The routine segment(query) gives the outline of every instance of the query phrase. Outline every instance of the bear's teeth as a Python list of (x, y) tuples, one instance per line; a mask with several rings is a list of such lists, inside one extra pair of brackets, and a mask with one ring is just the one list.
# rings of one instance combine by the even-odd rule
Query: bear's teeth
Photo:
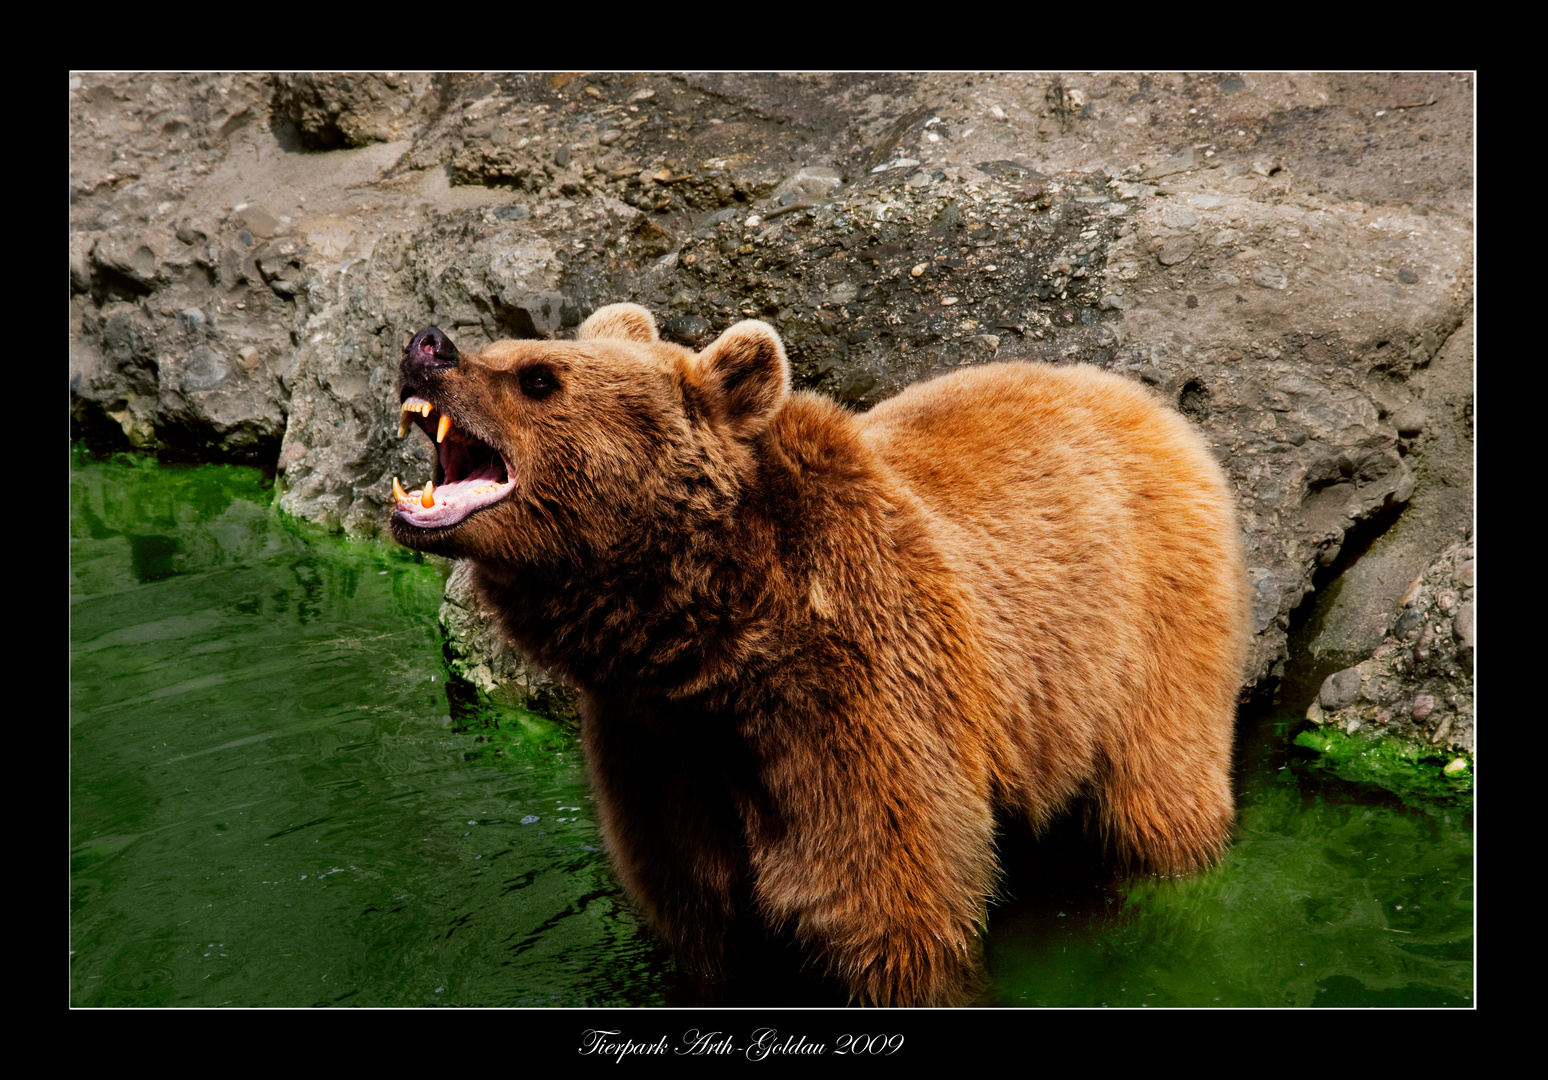
[(406, 435), (411, 425), (407, 417), (409, 413), (416, 413), (425, 418), (433, 411), (434, 407), (430, 402), (412, 398), (410, 400), (403, 402), (400, 408), (400, 427), (399, 434), (400, 438)]
[(433, 490), (433, 483), (427, 480), (420, 501), (422, 506), (427, 509), (434, 507)]
[(398, 478), (395, 476), (393, 479), (393, 494), (396, 502), (402, 503), (409, 501), (409, 496), (402, 488)]
[(439, 421), (436, 438), (437, 444), (442, 443), (452, 426), (452, 421), (449, 415), (443, 413)]

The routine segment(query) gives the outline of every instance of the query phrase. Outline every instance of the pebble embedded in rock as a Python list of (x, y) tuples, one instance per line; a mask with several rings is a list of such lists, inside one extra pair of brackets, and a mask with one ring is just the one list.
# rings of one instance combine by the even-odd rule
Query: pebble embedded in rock
[(1408, 639), (1417, 634), (1424, 622), (1423, 614), (1417, 609), (1411, 607), (1404, 610), (1397, 620), (1392, 630), (1392, 636), (1401, 641)]
[(1460, 605), (1454, 620), (1453, 631), (1454, 636), (1460, 646), (1466, 650), (1472, 650), (1474, 646), (1474, 632), (1475, 613), (1474, 602), (1468, 601)]
[(1399, 434), (1403, 436), (1411, 436), (1419, 434), (1425, 426), (1427, 419), (1427, 415), (1425, 409), (1417, 404), (1412, 404), (1402, 408), (1393, 415), (1393, 422)]
[(712, 334), (712, 327), (704, 318), (697, 314), (678, 315), (664, 323), (662, 329), (665, 334), (697, 349), (708, 343)]
[(1141, 179), (1154, 179), (1194, 169), (1196, 160), (1194, 149), (1190, 146), (1180, 151), (1152, 168), (1141, 173)]
[(1319, 690), (1318, 700), (1325, 709), (1334, 710), (1341, 709), (1351, 704), (1360, 697), (1361, 674), (1357, 668), (1346, 668), (1327, 677)]

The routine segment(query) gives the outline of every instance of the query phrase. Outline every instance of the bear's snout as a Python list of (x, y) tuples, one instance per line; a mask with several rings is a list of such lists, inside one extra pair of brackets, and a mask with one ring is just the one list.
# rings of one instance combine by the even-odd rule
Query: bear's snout
[(411, 379), (429, 370), (453, 366), (459, 362), (459, 354), (455, 346), (445, 334), (436, 327), (427, 327), (418, 332), (405, 348), (401, 374), (406, 378)]

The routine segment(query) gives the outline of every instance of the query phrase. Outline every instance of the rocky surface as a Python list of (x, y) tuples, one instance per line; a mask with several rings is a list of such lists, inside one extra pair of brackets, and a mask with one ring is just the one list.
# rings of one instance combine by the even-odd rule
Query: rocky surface
[[(274, 463), (284, 510), (354, 533), (380, 532), (395, 474), (416, 487), (427, 468), (423, 444), (398, 440), (394, 373), (403, 343), (422, 325), (438, 324), (468, 349), (498, 337), (565, 335), (595, 306), (628, 298), (652, 308), (668, 336), (698, 347), (744, 316), (768, 319), (786, 340), (798, 382), (863, 409), (912, 381), (958, 365), (1017, 355), (1100, 365), (1147, 382), (1202, 426), (1238, 489), (1254, 595), (1255, 648), (1248, 677), (1261, 688), (1282, 672), (1290, 616), (1344, 553), (1336, 644), (1363, 656), (1385, 645), (1402, 588), (1463, 535), (1472, 518), (1473, 87), (1470, 75), (1225, 75), (1057, 75), (71, 75), (70, 357), (73, 431), (97, 443)], [(454, 576), (445, 613), (464, 674), (491, 687), (525, 678), (497, 648), (476, 645), (478, 617)], [(1440, 703), (1472, 694), (1461, 668), (1446, 689), (1423, 690)]]
[(1472, 683), (1475, 645), (1475, 557), (1470, 535), (1440, 554), (1413, 580), (1386, 622), (1378, 628), (1383, 638), (1367, 660), (1328, 676), (1308, 711), (1308, 718), (1318, 723), (1339, 726), (1347, 735), (1360, 731), (1393, 734), (1431, 746), (1472, 754), (1474, 747), (1474, 707)]
[(530, 708), (564, 721), (578, 722), (578, 711), (575, 694), (545, 671), (527, 662), (494, 627), (494, 614), (469, 584), (470, 564), (455, 563), (448, 579), (439, 618), (447, 634), (447, 660), (453, 672), (493, 700)]

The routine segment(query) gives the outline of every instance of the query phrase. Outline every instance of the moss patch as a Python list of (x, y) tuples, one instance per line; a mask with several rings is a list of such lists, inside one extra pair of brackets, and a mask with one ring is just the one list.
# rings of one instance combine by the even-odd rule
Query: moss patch
[(1375, 784), (1403, 797), (1442, 798), (1446, 799), (1470, 798), (1474, 783), (1473, 759), (1469, 756), (1443, 752), (1392, 737), (1345, 733), (1331, 727), (1312, 727), (1298, 734), (1293, 744), (1317, 752), (1312, 766), (1325, 769), (1345, 780)]

